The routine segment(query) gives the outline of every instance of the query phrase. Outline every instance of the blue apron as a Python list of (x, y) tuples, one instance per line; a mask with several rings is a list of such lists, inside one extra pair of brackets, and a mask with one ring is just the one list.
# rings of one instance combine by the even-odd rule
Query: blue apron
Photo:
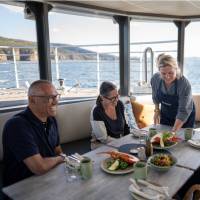
[[(175, 93), (174, 95), (164, 94), (161, 89), (161, 87), (163, 80), (161, 80), (159, 85), (158, 94), (158, 99), (161, 104), (160, 123), (161, 124), (172, 126), (174, 125), (176, 118), (176, 117), (178, 110), (178, 105), (179, 99), (177, 91), (177, 80), (175, 80)], [(183, 125), (182, 127), (185, 128), (194, 127), (195, 115), (195, 110), (194, 101), (193, 104), (193, 109), (190, 115), (187, 120)]]

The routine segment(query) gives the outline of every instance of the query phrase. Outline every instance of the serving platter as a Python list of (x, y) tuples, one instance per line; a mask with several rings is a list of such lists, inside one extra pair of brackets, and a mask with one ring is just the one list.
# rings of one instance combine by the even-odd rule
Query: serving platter
[(121, 170), (123, 169), (114, 170), (112, 171), (108, 169), (107, 164), (109, 162), (114, 159), (112, 158), (107, 158), (102, 161), (100, 166), (103, 171), (110, 174), (116, 174), (114, 175), (118, 174), (117, 175), (130, 173), (134, 171), (133, 166), (129, 166), (125, 169)]

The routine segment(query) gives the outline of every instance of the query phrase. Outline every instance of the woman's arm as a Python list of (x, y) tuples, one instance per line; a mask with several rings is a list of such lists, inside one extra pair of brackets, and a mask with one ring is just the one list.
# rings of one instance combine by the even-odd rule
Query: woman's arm
[(160, 114), (159, 101), (157, 95), (159, 89), (159, 85), (161, 80), (159, 73), (157, 73), (151, 78), (152, 94), (152, 99), (154, 103), (155, 107), (154, 111), (154, 115), (153, 120), (154, 118), (154, 124), (159, 124), (160, 122)]
[[(178, 110), (176, 118), (177, 120), (174, 122), (177, 123), (177, 127), (179, 126), (183, 127), (182, 126), (187, 120), (191, 113), (193, 109), (193, 102), (192, 95), (191, 86), (188, 80), (184, 77), (182, 77), (178, 82), (178, 91), (179, 101)], [(174, 123), (174, 128), (175, 126), (175, 124)]]
[(154, 121), (155, 126), (156, 124), (160, 124), (160, 111), (159, 104), (155, 104), (154, 115), (154, 119), (153, 117)]
[(176, 119), (173, 127), (172, 130), (174, 132), (178, 131), (178, 130), (183, 126), (184, 122), (178, 119)]

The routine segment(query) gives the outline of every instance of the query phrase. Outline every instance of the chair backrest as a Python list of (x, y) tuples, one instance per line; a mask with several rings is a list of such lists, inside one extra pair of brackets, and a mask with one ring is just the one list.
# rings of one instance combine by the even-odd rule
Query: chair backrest
[(186, 193), (183, 199), (184, 200), (192, 200), (190, 199), (196, 200), (200, 200), (200, 184), (194, 184), (196, 185), (192, 185)]

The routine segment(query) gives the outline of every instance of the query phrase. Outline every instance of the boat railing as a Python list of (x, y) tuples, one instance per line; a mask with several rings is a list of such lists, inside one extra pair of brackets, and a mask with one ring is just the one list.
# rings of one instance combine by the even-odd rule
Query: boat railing
[(143, 60), (144, 66), (145, 79), (145, 83), (148, 83), (148, 78), (147, 80), (148, 76), (147, 78), (148, 74), (147, 72), (148, 66), (148, 57), (147, 57), (148, 55), (146, 54), (150, 53), (150, 64), (151, 74), (151, 78), (153, 75), (153, 71), (154, 57), (154, 53), (151, 47), (147, 47), (144, 51), (143, 58), (144, 62)]
[[(63, 79), (68, 87), (68, 93), (73, 90), (69, 88), (84, 88), (89, 88), (88, 83), (89, 81), (93, 90), (95, 87), (97, 92), (102, 81), (107, 80), (112, 81), (119, 86), (119, 44), (93, 44), (91, 45), (51, 45), (51, 56), (53, 72), (52, 76), (53, 82), (59, 86), (58, 80)], [(131, 43), (130, 60), (130, 67), (131, 89), (137, 93), (146, 93), (139, 83), (146, 81), (147, 83), (147, 76), (152, 77), (153, 70), (154, 56), (151, 56), (151, 60), (147, 58), (148, 51), (149, 53), (154, 55), (163, 52), (177, 53), (173, 48), (165, 48), (163, 44), (176, 44), (177, 40), (169, 40), (167, 41), (137, 42)], [(6, 60), (0, 59), (0, 64), (12, 64), (13, 68), (12, 72), (14, 72), (13, 84), (11, 88), (26, 88), (27, 84), (27, 81), (31, 81), (37, 79), (37, 77), (33, 77), (29, 78), (25, 75), (22, 76), (22, 72), (20, 68), (22, 64), (29, 65), (38, 65), (37, 58), (37, 51), (36, 46), (13, 47), (9, 46), (0, 46), (0, 49), (11, 49), (7, 52), (7, 56), (2, 50), (0, 54), (0, 58), (6, 58)], [(75, 74), (73, 78), (71, 75), (68, 79), (63, 72), (64, 68), (70, 70), (66, 68), (75, 64), (81, 68), (85, 64), (86, 66), (82, 73)], [(0, 89), (4, 88), (5, 89), (10, 88), (10, 86), (4, 85), (3, 74), (0, 78)], [(141, 67), (144, 57), (144, 49), (146, 53), (145, 58), (146, 68)], [(151, 68), (149, 71), (147, 65), (151, 61)], [(72, 49), (63, 53), (63, 49), (68, 49), (67, 48)], [(92, 78), (90, 80), (87, 75), (90, 73)], [(75, 52), (75, 51), (77, 47), (79, 51)], [(4, 73), (8, 73), (6, 69)], [(141, 75), (145, 73), (145, 79), (143, 75)], [(156, 44), (159, 48), (155, 47)], [(162, 44), (162, 50), (160, 47)], [(24, 61), (21, 61), (22, 57)]]

